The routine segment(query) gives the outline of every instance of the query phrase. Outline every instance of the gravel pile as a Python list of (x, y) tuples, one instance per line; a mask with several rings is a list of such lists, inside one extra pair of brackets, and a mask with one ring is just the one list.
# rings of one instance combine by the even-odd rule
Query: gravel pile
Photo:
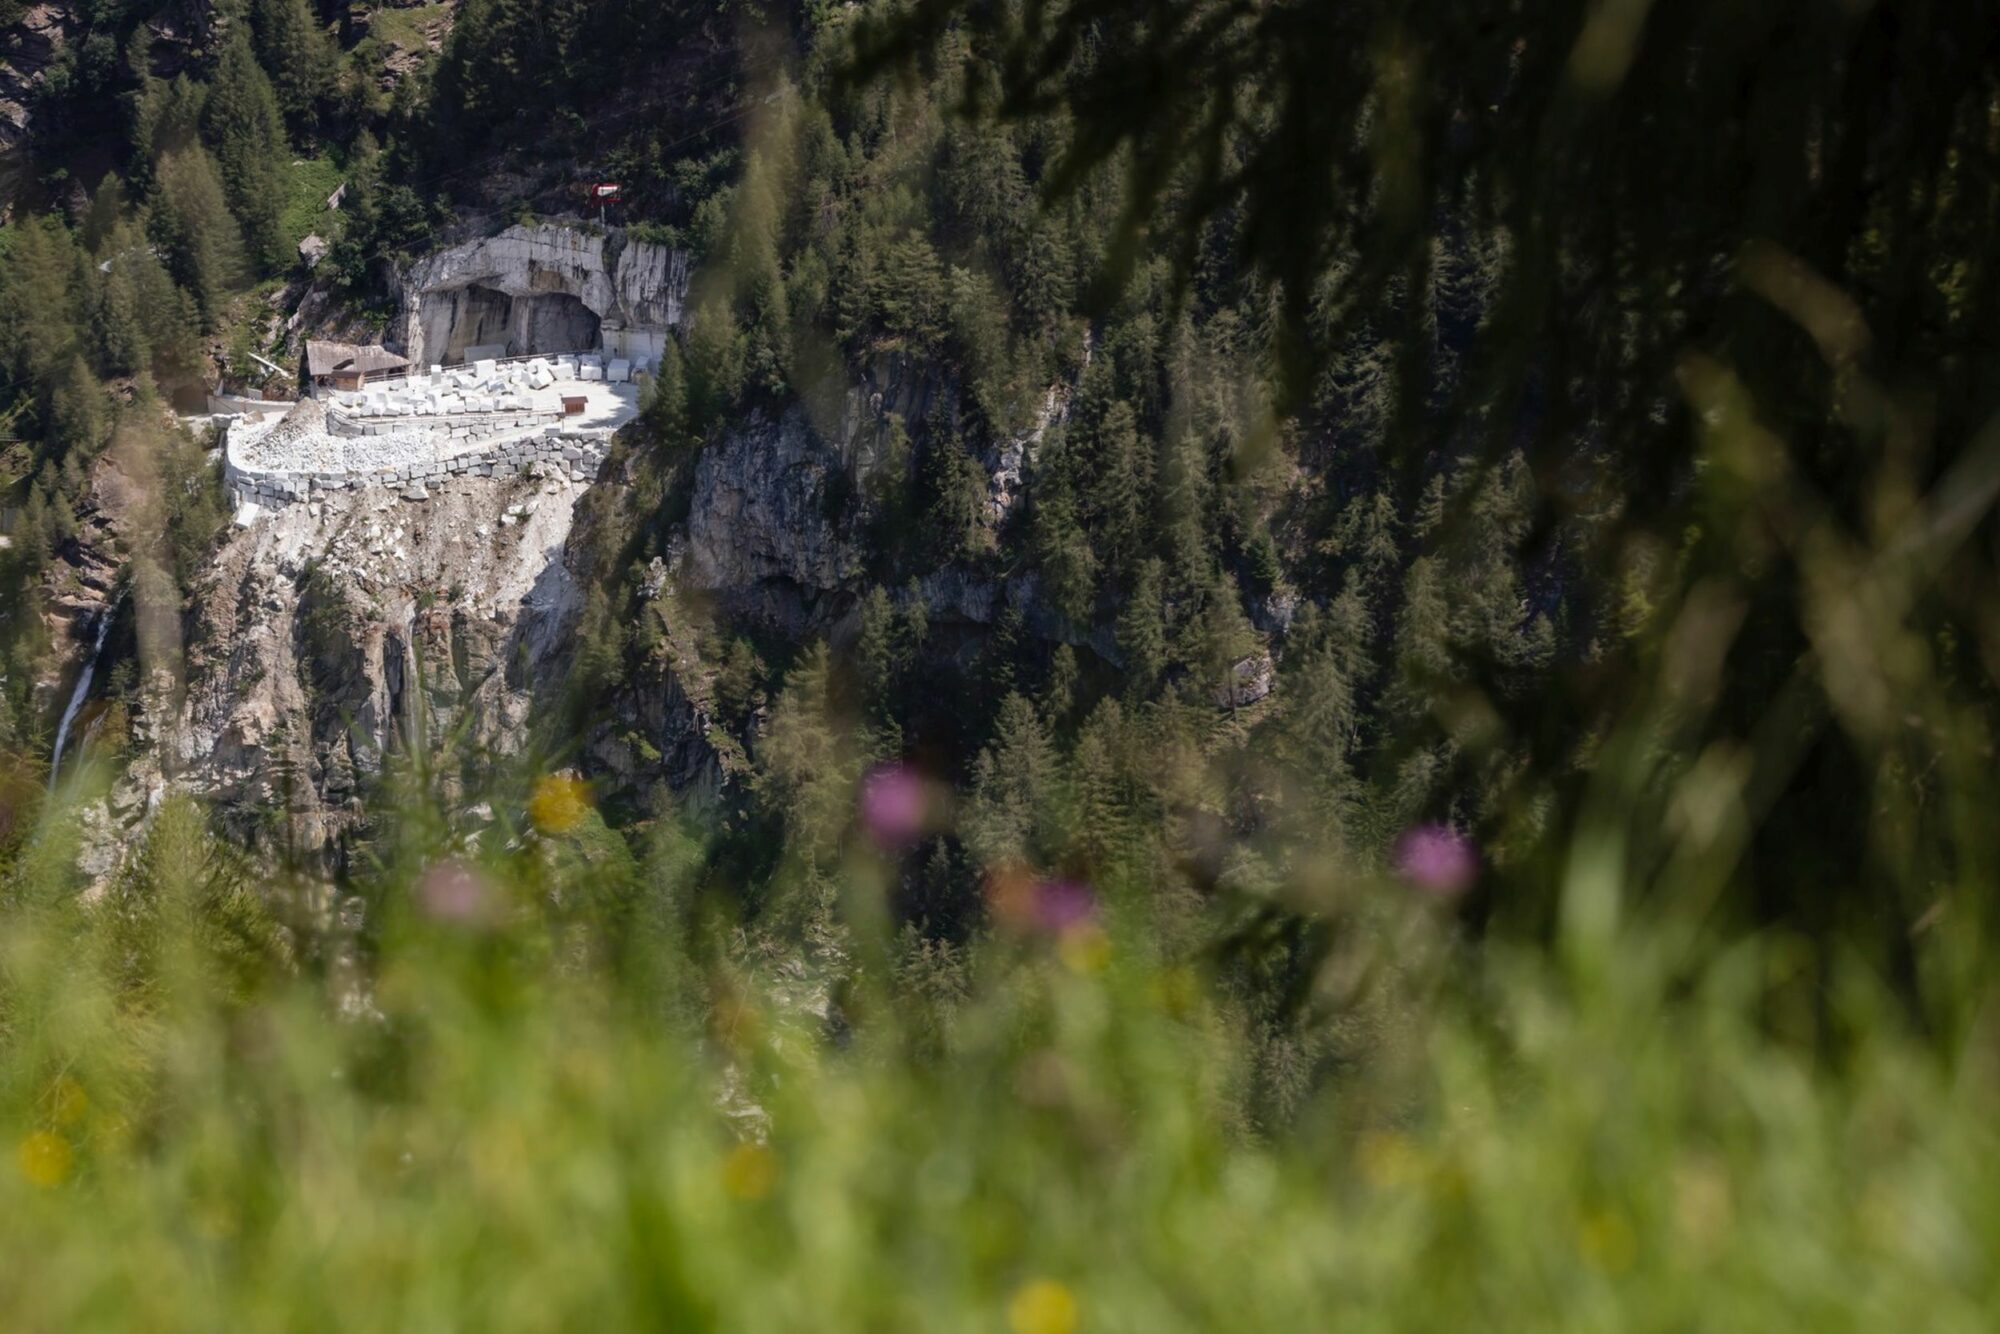
[(324, 406), (314, 399), (301, 400), (278, 424), (244, 445), (237, 456), (243, 467), (262, 472), (334, 473), (398, 468), (431, 461), (438, 453), (432, 432), (425, 429), (354, 438), (335, 436), (326, 427)]

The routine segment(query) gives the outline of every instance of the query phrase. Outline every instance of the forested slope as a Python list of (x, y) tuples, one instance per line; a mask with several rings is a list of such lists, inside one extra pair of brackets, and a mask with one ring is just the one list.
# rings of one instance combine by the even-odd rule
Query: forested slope
[[(996, 888), (1019, 876), (1114, 889), (1165, 951), (1210, 950), (1257, 1030), (1261, 1115), (1280, 1115), (1345, 1049), (1299, 1016), (1359, 914), (1347, 891), (1420, 848), (1444, 848), (1460, 927), (1545, 941), (1564, 932), (1576, 841), (1594, 818), (1622, 827), (1618, 866), (1664, 915), (1796, 933), (1817, 967), (1857, 949), (1925, 1003), (1916, 930), (1984, 866), (1988, 838), (1965, 825), (1991, 745), (1986, 423), (1996, 152), (1991, 35), (1961, 16), (1822, 15), (1755, 23), (1549, 3), (1505, 17), (1216, 6), (957, 7), (472, 0), (438, 13), (254, 4), (106, 6), (73, 17), (16, 155), (3, 269), (7, 444), (20, 516), (6, 562), (8, 745), (33, 765), (53, 713), (49, 609), (77, 590), (100, 460), (167, 481), (119, 534), (131, 572), (174, 607), (219, 535), (220, 501), (158, 399), (287, 349), (306, 301), (380, 320), (406, 262), (441, 241), (576, 207), (580, 183), (617, 178), (629, 191), (617, 224), (693, 255), (691, 313), (562, 557), (586, 589), (564, 698), (534, 734), (543, 767), (579, 766), (618, 828), (684, 818), (701, 830), (703, 883), (758, 938), (813, 955), (832, 993), (851, 965), (833, 886), (858, 839), (849, 798), (882, 774), (924, 796), (889, 860), (886, 909), (904, 959), (948, 961), (992, 925)], [(296, 249), (309, 227), (331, 243), (310, 271)], [(148, 707), (130, 670), (114, 689), (131, 715)], [(338, 865), (362, 862), (382, 830), (363, 829)], [(1323, 104), (1313, 60), (1346, 73)], [(1685, 125), (1653, 112), (1687, 94)], [(461, 784), (480, 759), (440, 763)]]

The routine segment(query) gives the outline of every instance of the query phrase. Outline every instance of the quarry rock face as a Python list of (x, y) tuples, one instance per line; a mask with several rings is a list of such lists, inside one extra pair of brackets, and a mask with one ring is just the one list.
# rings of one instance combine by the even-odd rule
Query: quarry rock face
[(782, 583), (808, 596), (837, 589), (859, 575), (861, 555), (840, 515), (840, 493), (846, 486), (847, 463), (838, 450), (815, 431), (802, 411), (793, 408), (775, 420), (757, 414), (723, 434), (704, 451), (696, 469), (688, 527), (688, 585), (709, 592), (748, 593), (760, 585)]
[[(531, 742), (530, 714), (562, 681), (580, 594), (562, 559), (581, 483), (552, 478), (465, 479), (416, 503), (387, 488), (331, 492), (270, 514), (230, 537), (192, 590), (179, 689), (149, 699), (157, 741), (136, 759), (129, 782), (144, 790), (167, 782), (211, 798), (226, 826), (253, 847), (279, 836), (294, 850), (334, 859), (342, 836), (364, 817), (363, 793), (396, 754), (418, 749), (448, 772), (458, 760), (516, 753)], [(282, 832), (271, 829), (269, 812), (283, 812)]]
[(686, 252), (628, 238), (620, 230), (600, 233), (569, 224), (513, 225), (497, 235), (440, 250), (415, 263), (404, 277), (399, 325), (404, 348), (414, 365), (455, 364), (466, 359), (467, 350), (503, 347), (512, 355), (596, 348), (607, 330), (637, 330), (639, 360), (657, 356), (659, 339), (681, 323), (690, 275)]

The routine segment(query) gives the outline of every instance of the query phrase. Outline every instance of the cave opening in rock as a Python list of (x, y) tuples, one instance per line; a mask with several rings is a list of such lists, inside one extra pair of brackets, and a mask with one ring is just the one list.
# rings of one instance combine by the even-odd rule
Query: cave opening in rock
[(425, 356), (444, 365), (462, 363), (473, 349), (505, 348), (508, 356), (593, 350), (600, 345), (600, 317), (578, 297), (562, 291), (517, 295), (477, 283), (422, 294), (420, 309)]

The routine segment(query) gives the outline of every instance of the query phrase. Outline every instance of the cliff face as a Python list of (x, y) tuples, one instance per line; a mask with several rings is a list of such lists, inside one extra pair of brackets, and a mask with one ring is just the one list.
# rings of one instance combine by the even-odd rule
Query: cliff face
[(637, 345), (629, 349), (642, 361), (656, 355), (665, 330), (679, 326), (690, 277), (686, 252), (628, 238), (620, 231), (604, 233), (572, 225), (511, 226), (498, 235), (443, 249), (417, 262), (404, 277), (399, 327), (406, 352), (417, 365), (459, 361), (471, 347), (504, 345), (515, 354), (572, 351), (593, 346), (601, 332), (608, 346), (629, 331)]
[[(243, 843), (315, 855), (331, 866), (368, 815), (377, 780), (396, 755), (420, 748), (444, 776), (542, 747), (634, 798), (658, 783), (681, 793), (715, 789), (746, 772), (761, 718), (720, 707), (709, 617), (794, 640), (846, 636), (869, 579), (869, 535), (879, 477), (909, 465), (896, 423), (927, 420), (956, 399), (955, 387), (889, 356), (827, 402), (755, 411), (719, 429), (667, 488), (639, 483), (666, 462), (630, 431), (598, 470), (536, 466), (517, 476), (454, 475), (435, 485), (308, 489), (301, 500), (242, 520), (193, 581), (169, 653), (142, 660), (127, 773), (96, 817), (106, 823), (91, 870), (103, 874), (159, 792), (172, 785), (203, 795)], [(621, 318), (677, 320), (687, 274), (679, 255), (555, 228), (522, 229), (429, 258), (410, 273), (403, 306), (419, 331), (436, 295), (477, 285), (576, 295)], [(647, 654), (629, 654), (613, 691), (587, 701), (583, 736), (559, 734), (593, 589), (636, 581)], [(1055, 638), (1074, 633), (1041, 609), (1034, 580), (951, 567), (922, 580), (916, 591), (943, 637), (978, 638), (1007, 606), (1023, 610), (1028, 630)], [(987, 522), (1004, 524), (1038, 441), (1066, 412), (1067, 389), (1055, 387), (1028, 428), (988, 457)], [(629, 535), (646, 527), (663, 533), (665, 555), (628, 569)], [(1078, 645), (1111, 655), (1109, 642)]]
[(67, 4), (42, 4), (29, 6), (14, 24), (0, 29), (0, 157), (20, 147), (30, 134), (33, 102), (48, 70), (73, 35), (77, 25), (75, 6)]
[(416, 747), (437, 758), (443, 737), (464, 757), (513, 754), (532, 742), (531, 716), (538, 701), (559, 687), (580, 596), (561, 558), (581, 485), (555, 473), (540, 478), (460, 479), (419, 503), (382, 488), (331, 492), (266, 516), (229, 538), (190, 592), (180, 681), (154, 679), (148, 687), (146, 734), (112, 807), (130, 815), (145, 796), (171, 782), (211, 798), (226, 825), (248, 844), (280, 840), (292, 848), (334, 856), (342, 837), (364, 817), (364, 792), (393, 754)]

